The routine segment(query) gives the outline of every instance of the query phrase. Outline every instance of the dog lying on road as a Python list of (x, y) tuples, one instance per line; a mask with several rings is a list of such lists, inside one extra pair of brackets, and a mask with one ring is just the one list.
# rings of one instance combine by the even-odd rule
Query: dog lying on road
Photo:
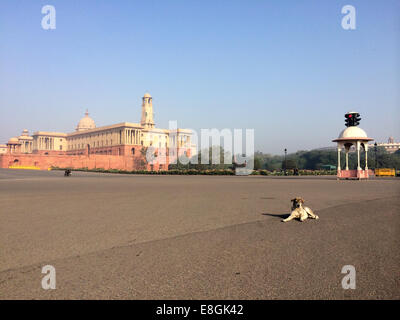
[(300, 197), (295, 197), (297, 198), (292, 199), (292, 209), (291, 207), (292, 212), (288, 218), (282, 220), (282, 222), (286, 222), (297, 218), (302, 222), (308, 218), (309, 217), (313, 219), (319, 219), (319, 217), (313, 213), (313, 212), (309, 207), (303, 206), (305, 200)]

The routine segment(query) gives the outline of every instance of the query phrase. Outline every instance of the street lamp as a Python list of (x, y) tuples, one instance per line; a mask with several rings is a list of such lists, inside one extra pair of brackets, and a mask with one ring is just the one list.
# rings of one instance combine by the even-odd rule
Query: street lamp
[(374, 146), (375, 160), (375, 170), (377, 167), (377, 143), (375, 142)]
[(287, 153), (287, 149), (285, 147), (284, 151), (285, 155), (284, 166), (285, 164), (284, 172), (285, 177), (287, 174), (287, 170), (286, 172), (287, 166), (286, 157)]

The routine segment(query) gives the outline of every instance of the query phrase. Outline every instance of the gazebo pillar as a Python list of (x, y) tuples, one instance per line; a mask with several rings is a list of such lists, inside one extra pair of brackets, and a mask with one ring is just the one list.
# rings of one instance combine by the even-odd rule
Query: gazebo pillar
[(337, 169), (338, 175), (340, 175), (341, 169), (341, 164), (340, 160), (341, 148), (339, 144), (338, 145), (337, 149), (338, 153), (338, 165)]
[(345, 170), (349, 170), (348, 163), (348, 157), (349, 149), (346, 148), (345, 150), (346, 162), (346, 166)]
[(368, 147), (366, 144), (365, 149), (365, 169), (367, 172), (368, 168)]
[(361, 171), (360, 160), (360, 141), (357, 141), (357, 170), (360, 171)]

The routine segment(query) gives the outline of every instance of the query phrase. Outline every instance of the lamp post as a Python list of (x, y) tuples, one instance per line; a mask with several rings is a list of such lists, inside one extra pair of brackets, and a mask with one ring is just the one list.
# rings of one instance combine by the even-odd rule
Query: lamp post
[(375, 142), (374, 146), (375, 160), (375, 170), (377, 167), (377, 143)]
[(284, 151), (285, 155), (284, 162), (285, 169), (284, 167), (284, 174), (286, 177), (287, 173), (287, 170), (286, 172), (287, 168), (286, 156), (287, 154), (287, 150), (285, 147)]

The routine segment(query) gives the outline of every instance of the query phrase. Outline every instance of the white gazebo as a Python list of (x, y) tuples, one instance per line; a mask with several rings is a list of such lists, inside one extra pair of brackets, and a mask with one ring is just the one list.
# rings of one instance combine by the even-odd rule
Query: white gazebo
[[(368, 142), (375, 139), (368, 138), (366, 132), (362, 129), (356, 126), (350, 126), (343, 130), (340, 134), (338, 138), (333, 140), (333, 142), (337, 142), (338, 159), (337, 174), (337, 179), (347, 179), (351, 178), (360, 179), (369, 179), (368, 160)], [(357, 170), (349, 170), (348, 161), (348, 154), (350, 149), (354, 144), (357, 154)], [(361, 166), (360, 161), (360, 151), (362, 147), (365, 153), (365, 163), (364, 170)], [(340, 161), (341, 153), (342, 148), (345, 152), (345, 170), (342, 170)]]

